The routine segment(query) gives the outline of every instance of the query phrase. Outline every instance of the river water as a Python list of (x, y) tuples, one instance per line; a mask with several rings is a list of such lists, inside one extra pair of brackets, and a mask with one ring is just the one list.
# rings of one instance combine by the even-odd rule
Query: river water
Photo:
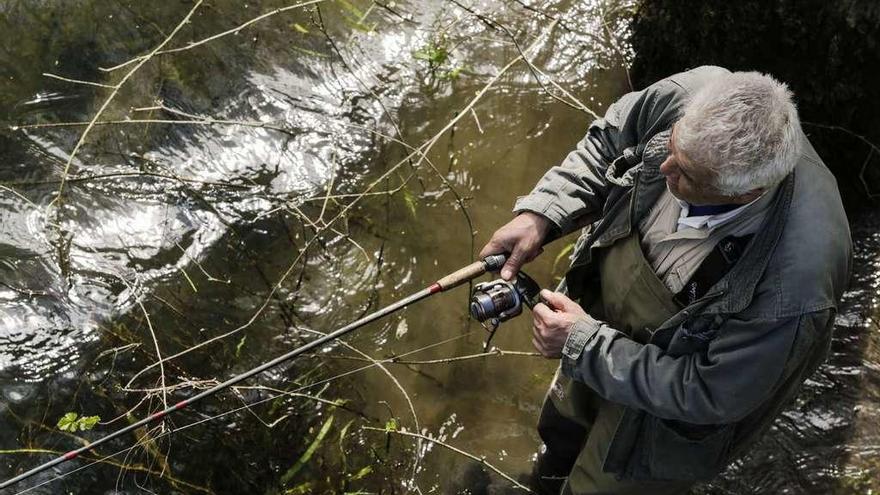
[[(194, 5), (188, 2), (0, 2), (3, 43), (0, 68), (0, 216), (0, 476), (4, 479), (198, 392), (429, 284), (470, 261), (491, 232), (510, 218), (511, 204), (576, 143), (593, 117), (630, 88), (626, 69), (633, 56), (625, 41), (634, 4), (623, 1), (556, 2), (314, 1), (302, 6), (276, 1), (203, 3), (175, 30)], [(157, 429), (140, 431), (18, 486), (34, 493), (506, 493), (511, 484), (466, 456), (415, 438), (366, 429), (390, 426), (430, 436), (485, 460), (515, 478), (527, 475), (539, 441), (533, 427), (554, 363), (534, 356), (515, 354), (448, 360), (480, 353), (486, 332), (466, 317), (467, 289), (461, 288), (417, 305), (176, 415)], [(854, 224), (857, 274), (843, 304), (831, 358), (758, 447), (699, 493), (867, 493), (877, 485), (878, 340), (874, 319), (880, 246), (875, 215), (868, 212)], [(543, 285), (552, 287), (565, 270), (568, 238), (554, 243), (527, 271)], [(531, 352), (529, 318), (521, 317), (502, 326), (492, 344), (506, 351)], [(55, 424), (67, 412), (102, 418), (92, 431), (61, 432)], [(169, 52), (106, 70), (150, 52), (167, 39)], [(396, 357), (401, 361), (375, 365), (371, 360)]]

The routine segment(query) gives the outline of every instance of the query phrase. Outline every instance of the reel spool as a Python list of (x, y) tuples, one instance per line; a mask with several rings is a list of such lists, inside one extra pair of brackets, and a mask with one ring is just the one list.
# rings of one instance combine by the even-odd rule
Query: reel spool
[(518, 271), (515, 281), (511, 282), (501, 279), (480, 283), (474, 286), (469, 305), (471, 316), (482, 324), (490, 333), (484, 347), (484, 352), (489, 349), (489, 345), (500, 323), (508, 320), (522, 313), (523, 303), (531, 309), (541, 301), (539, 295), (541, 289), (535, 281), (524, 272)]

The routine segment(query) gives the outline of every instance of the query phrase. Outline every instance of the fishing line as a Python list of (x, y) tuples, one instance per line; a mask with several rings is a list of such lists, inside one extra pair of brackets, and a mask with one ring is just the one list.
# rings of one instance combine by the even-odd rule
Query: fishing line
[(138, 440), (135, 444), (103, 457), (93, 460), (88, 463), (21, 491), (15, 493), (15, 495), (23, 495), (45, 485), (58, 481), (85, 469), (135, 449), (150, 441), (156, 441), (177, 432), (247, 409), (292, 393), (296, 393), (358, 373), (382, 364), (393, 363), (395, 359), (406, 357), (470, 336), (475, 333), (475, 329), (465, 333), (424, 346), (393, 357), (380, 360), (327, 378), (283, 393), (254, 401), (216, 415), (198, 420), (176, 428), (172, 428), (155, 436)]

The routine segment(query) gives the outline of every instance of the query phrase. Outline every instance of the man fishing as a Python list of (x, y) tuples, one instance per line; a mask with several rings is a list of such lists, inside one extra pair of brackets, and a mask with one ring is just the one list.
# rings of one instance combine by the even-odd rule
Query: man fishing
[(827, 353), (837, 305), (845, 289), (851, 265), (851, 238), (836, 182), (802, 132), (789, 89), (769, 76), (706, 66), (669, 77), (615, 102), (560, 165), (549, 169), (530, 194), (515, 202), (516, 218), (496, 231), (480, 255), (510, 252), (501, 277), (511, 279), (523, 265), (538, 256), (544, 243), (585, 226), (572, 254), (572, 264), (557, 292), (542, 291), (544, 302), (533, 310), (533, 345), (546, 357), (561, 361), (545, 400), (537, 428), (544, 442), (536, 468), (536, 487), (545, 493), (604, 494), (684, 494), (698, 481), (710, 479), (757, 440)]

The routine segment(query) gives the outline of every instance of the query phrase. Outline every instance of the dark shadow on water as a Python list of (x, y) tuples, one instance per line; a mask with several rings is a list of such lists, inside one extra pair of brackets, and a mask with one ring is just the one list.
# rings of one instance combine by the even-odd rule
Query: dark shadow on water
[[(837, 2), (786, 0), (771, 2), (751, 0), (741, 2), (648, 0), (642, 3), (633, 24), (632, 44), (636, 57), (631, 71), (635, 84), (641, 86), (676, 72), (705, 64), (720, 65), (733, 70), (754, 70), (768, 73), (788, 84), (795, 94), (804, 128), (822, 158), (837, 175), (848, 211), (875, 204), (868, 196), (880, 190), (880, 123), (880, 20), (880, 5), (870, 0)], [(864, 166), (867, 187), (859, 179)]]

